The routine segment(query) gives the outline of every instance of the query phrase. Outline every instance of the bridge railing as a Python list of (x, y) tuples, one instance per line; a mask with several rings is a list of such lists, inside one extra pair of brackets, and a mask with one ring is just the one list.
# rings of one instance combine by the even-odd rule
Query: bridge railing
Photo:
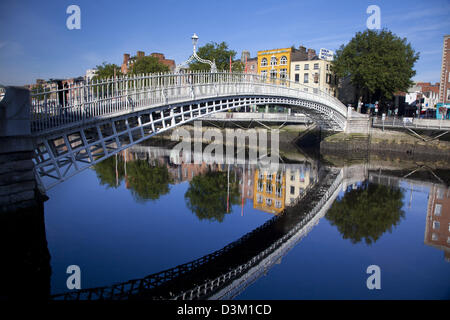
[(251, 94), (276, 95), (307, 99), (333, 105), (337, 111), (343, 115), (347, 114), (346, 107), (337, 99), (322, 90), (284, 79), (273, 79), (254, 74), (219, 72), (215, 73), (205, 72), (193, 72), (191, 73), (174, 74), (170, 73), (126, 76), (89, 81), (77, 84), (72, 83), (56, 84), (32, 92), (31, 120), (33, 132), (41, 132), (50, 129), (80, 122), (81, 123), (114, 114), (125, 113), (160, 105), (217, 96)]

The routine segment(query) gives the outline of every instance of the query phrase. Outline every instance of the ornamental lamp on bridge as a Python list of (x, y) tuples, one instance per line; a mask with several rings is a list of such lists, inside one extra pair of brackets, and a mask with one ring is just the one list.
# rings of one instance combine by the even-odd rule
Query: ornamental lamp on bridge
[(193, 47), (193, 53), (196, 53), (196, 48), (198, 41), (199, 37), (194, 33), (192, 37), (191, 36)]
[(197, 54), (197, 45), (199, 37), (194, 33), (191, 38), (193, 47), (193, 52), (189, 59), (182, 63), (176, 66), (175, 71), (175, 73), (179, 73), (183, 69), (189, 69), (188, 65), (195, 60), (201, 63), (209, 64), (210, 66), (210, 72), (217, 72), (217, 68), (215, 62), (216, 61), (212, 61), (205, 59), (200, 58)]

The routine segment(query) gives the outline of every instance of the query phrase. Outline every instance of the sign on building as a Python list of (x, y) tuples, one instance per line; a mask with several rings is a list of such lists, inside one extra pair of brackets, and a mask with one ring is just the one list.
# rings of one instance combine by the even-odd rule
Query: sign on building
[(319, 54), (319, 58), (323, 60), (325, 60), (332, 61), (333, 59), (334, 52), (330, 50), (323, 48), (321, 48)]

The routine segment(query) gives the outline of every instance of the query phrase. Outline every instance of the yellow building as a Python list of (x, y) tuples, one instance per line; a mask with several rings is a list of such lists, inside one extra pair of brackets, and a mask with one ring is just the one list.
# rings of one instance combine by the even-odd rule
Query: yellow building
[(274, 214), (278, 214), (284, 210), (285, 206), (285, 174), (280, 171), (276, 172), (261, 171), (256, 168), (254, 175), (253, 207), (258, 210), (260, 210)]
[(283, 49), (278, 49), (259, 51), (257, 56), (258, 60), (258, 74), (268, 77), (272, 79), (289, 79), (290, 70), (291, 64), (291, 56), (292, 48), (281, 48)]

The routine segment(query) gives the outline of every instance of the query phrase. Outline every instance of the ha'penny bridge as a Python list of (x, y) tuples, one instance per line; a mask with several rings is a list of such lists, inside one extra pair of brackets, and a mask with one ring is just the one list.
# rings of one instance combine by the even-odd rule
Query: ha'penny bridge
[[(345, 170), (339, 169), (325, 169), (320, 173), (321, 177), (316, 185), (311, 185), (302, 197), (298, 198), (297, 202), (289, 207), (281, 214), (273, 218), (236, 241), (219, 250), (191, 262), (138, 279), (103, 287), (77, 290), (52, 296), (55, 300), (114, 300), (137, 299), (164, 299), (185, 300), (208, 299), (230, 299), (236, 296), (252, 283), (264, 274), (304, 237), (306, 236), (325, 214), (340, 192), (345, 185), (354, 183), (355, 177), (346, 178)], [(360, 180), (361, 176), (355, 179)]]
[[(262, 105), (278, 105), (288, 107), (319, 125), (323, 130), (340, 131), (349, 131), (349, 122), (353, 121), (353, 129), (361, 123), (363, 128), (367, 128), (368, 118), (363, 115), (351, 112), (336, 98), (318, 89), (282, 79), (269, 79), (254, 74), (218, 72), (180, 72), (171, 74), (154, 74), (115, 78), (83, 83), (78, 85), (71, 85), (66, 88), (34, 92), (29, 100), (27, 90), (15, 87), (5, 87), (5, 95), (0, 103), (6, 111), (1, 120), (3, 127), (0, 137), (11, 137), (22, 144), (19, 137), (27, 139), (33, 152), (34, 171), (41, 189), (45, 191), (85, 169), (129, 147), (160, 133), (190, 122), (222, 112)], [(12, 151), (16, 151), (16, 142), (10, 142)], [(258, 117), (254, 121), (262, 121)]]

